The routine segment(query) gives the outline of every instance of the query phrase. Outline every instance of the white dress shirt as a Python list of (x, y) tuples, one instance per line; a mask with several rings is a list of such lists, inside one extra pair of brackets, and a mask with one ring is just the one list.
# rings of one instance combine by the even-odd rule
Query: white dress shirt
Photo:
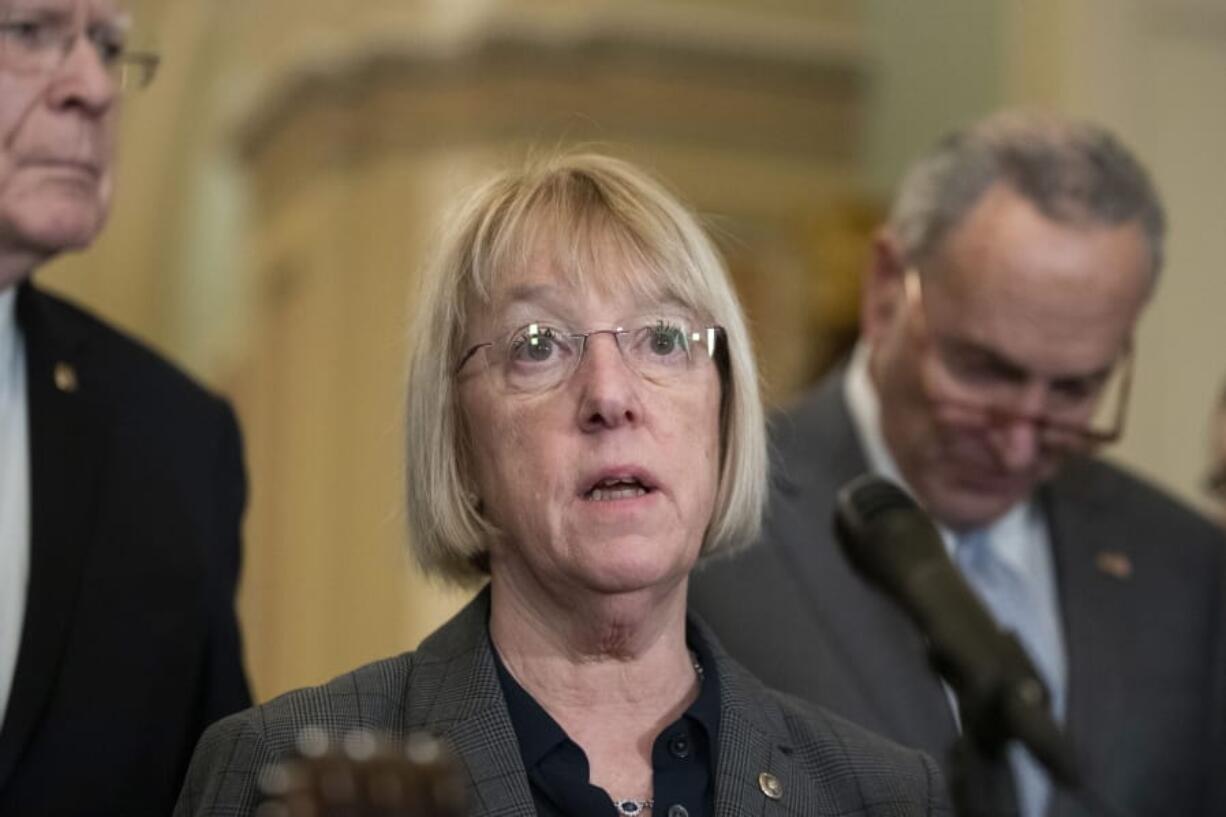
[(24, 345), (16, 320), (16, 286), (0, 292), (0, 724), (7, 708), (19, 650), (26, 603), (30, 555), (30, 510), (29, 449)]

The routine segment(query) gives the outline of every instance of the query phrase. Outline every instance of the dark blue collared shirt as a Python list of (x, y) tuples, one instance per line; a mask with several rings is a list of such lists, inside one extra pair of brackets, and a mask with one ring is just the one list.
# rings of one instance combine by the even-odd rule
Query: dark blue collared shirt
[[(644, 817), (711, 817), (714, 813), (714, 773), (719, 721), (719, 684), (714, 661), (696, 628), (687, 625), (687, 643), (702, 667), (699, 695), (681, 717), (663, 729), (653, 743), (652, 755), (654, 807)], [(584, 752), (508, 672), (495, 648), (494, 652), (500, 683), (517, 737), (538, 817), (618, 817), (611, 798), (621, 793), (607, 792), (589, 782), (590, 767)]]

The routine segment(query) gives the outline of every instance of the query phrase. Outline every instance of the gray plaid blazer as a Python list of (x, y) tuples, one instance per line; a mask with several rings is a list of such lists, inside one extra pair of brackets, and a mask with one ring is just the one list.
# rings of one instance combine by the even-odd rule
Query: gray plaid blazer
[[(251, 815), (257, 804), (256, 777), (261, 767), (292, 752), (298, 732), (308, 724), (339, 735), (363, 727), (401, 739), (414, 731), (427, 731), (448, 741), (465, 766), (472, 815), (533, 817), (534, 806), (520, 752), (498, 680), (488, 634), (489, 596), (488, 588), (413, 652), (367, 665), (319, 687), (298, 690), (219, 721), (207, 730), (197, 747), (174, 815)], [(717, 816), (851, 815), (945, 815), (949, 814), (941, 773), (929, 757), (900, 747), (820, 709), (767, 689), (728, 656), (705, 628), (721, 684), (721, 717), (715, 775), (715, 805)], [(758, 782), (761, 772), (770, 772), (782, 783), (782, 797), (770, 800)]]

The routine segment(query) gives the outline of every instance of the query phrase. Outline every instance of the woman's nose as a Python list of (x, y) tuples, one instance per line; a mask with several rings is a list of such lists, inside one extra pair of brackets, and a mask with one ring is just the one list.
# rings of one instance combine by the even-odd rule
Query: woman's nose
[(622, 353), (618, 336), (610, 331), (591, 334), (585, 341), (583, 353), (574, 376), (580, 392), (580, 424), (586, 431), (614, 427), (639, 421), (643, 415), (640, 397), (641, 379), (628, 364)]

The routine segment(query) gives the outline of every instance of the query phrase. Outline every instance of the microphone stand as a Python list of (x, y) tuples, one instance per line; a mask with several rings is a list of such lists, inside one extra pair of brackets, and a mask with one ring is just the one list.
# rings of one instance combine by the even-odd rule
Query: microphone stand
[(994, 754), (979, 745), (970, 731), (964, 730), (954, 742), (950, 752), (950, 792), (956, 817), (1015, 817), (1019, 814), (1017, 793), (1011, 769), (1004, 752), (999, 750)]
[[(1046, 690), (1025, 681), (1010, 680), (1006, 671), (994, 691), (983, 688), (959, 697), (961, 732), (950, 749), (950, 794), (956, 817), (1018, 817), (1021, 807), (1006, 750), (1008, 741), (1015, 738), (1024, 742), (1032, 730), (1026, 727), (1009, 729), (1008, 723), (1026, 723), (1001, 714), (1021, 706), (1030, 706), (1036, 695), (1041, 696), (1046, 707)], [(1129, 817), (1126, 813), (1081, 781), (1067, 747), (1056, 746), (1047, 741), (1039, 744), (1042, 753), (1037, 756), (1047, 770), (1053, 785), (1065, 790), (1090, 814), (1106, 817)], [(930, 659), (940, 675), (941, 659), (930, 648)]]
[(1005, 634), (999, 643), (996, 666), (967, 673), (966, 664), (953, 662), (934, 642), (930, 642), (929, 657), (934, 668), (957, 691), (961, 733), (950, 749), (950, 791), (957, 817), (1018, 817), (1019, 805), (1015, 781), (1007, 757), (1007, 743), (1016, 738), (1028, 746), (1048, 771), (1054, 784), (1076, 788), (1079, 781), (1072, 755), (1060, 734), (1052, 731), (1053, 722), (1033, 716), (1048, 711), (1049, 699), (1047, 691), (1035, 677), (1023, 648), (1012, 634)]
[(927, 638), (929, 662), (956, 693), (963, 731), (951, 750), (951, 789), (958, 817), (1015, 817), (1019, 809), (1016, 786), (1006, 755), (1006, 744), (1017, 739), (1048, 772), (1051, 780), (1092, 812), (1116, 816), (1120, 813), (1081, 780), (1073, 750), (1050, 711), (1050, 698), (1037, 672), (1014, 634), (1001, 630), (989, 612), (984, 609), (950, 560), (933, 522), (902, 489), (881, 477), (865, 474), (840, 488), (834, 518), (835, 534), (853, 568), (898, 603)]

